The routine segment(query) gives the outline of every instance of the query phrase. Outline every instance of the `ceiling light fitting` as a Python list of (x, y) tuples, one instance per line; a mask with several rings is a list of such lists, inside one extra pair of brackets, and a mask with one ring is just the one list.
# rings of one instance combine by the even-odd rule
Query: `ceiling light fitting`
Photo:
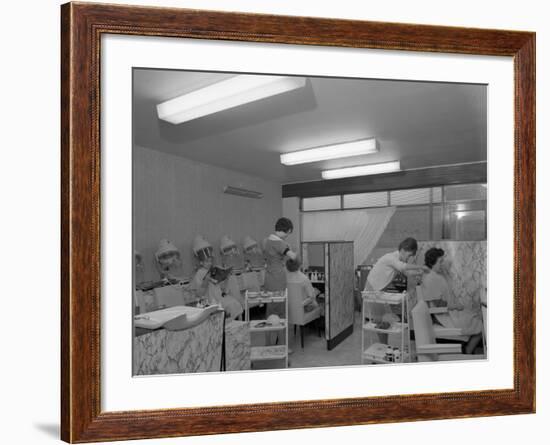
[(322, 179), (331, 179), (379, 174), (400, 171), (400, 161), (392, 161), (384, 163), (363, 165), (352, 167), (322, 171)]
[(328, 145), (304, 150), (281, 154), (280, 159), (281, 163), (285, 165), (295, 165), (349, 157), (375, 153), (378, 152), (377, 142), (375, 138), (369, 138), (354, 141)]
[(302, 77), (294, 77), (253, 75), (238, 75), (231, 78), (180, 96), (157, 105), (157, 112), (159, 119), (175, 124), (178, 124), (245, 104), (293, 90), (304, 87), (306, 83), (306, 79)]

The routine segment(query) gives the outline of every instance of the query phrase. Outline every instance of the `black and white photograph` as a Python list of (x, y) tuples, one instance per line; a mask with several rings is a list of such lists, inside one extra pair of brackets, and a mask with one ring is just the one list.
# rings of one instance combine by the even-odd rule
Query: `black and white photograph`
[(422, 362), (486, 360), (490, 343), (486, 337), (487, 297), (487, 84), (225, 72), (190, 71), (135, 67), (132, 73), (132, 178), (133, 300), (132, 367), (134, 376), (378, 365), (395, 366)]

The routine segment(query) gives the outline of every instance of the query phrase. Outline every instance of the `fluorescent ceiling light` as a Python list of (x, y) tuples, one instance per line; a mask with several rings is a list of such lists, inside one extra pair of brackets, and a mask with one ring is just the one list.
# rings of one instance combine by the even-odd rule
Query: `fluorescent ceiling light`
[(294, 165), (342, 158), (367, 154), (374, 153), (378, 151), (376, 139), (371, 138), (342, 143), (314, 148), (288, 153), (279, 155), (281, 163), (287, 165)]
[(322, 179), (330, 179), (378, 174), (392, 172), (400, 170), (400, 161), (393, 161), (379, 164), (371, 164), (339, 169), (327, 170), (322, 171)]
[(224, 110), (296, 89), (304, 87), (306, 82), (304, 77), (264, 76), (238, 75), (231, 78), (169, 100), (157, 105), (158, 118), (174, 124), (181, 123)]

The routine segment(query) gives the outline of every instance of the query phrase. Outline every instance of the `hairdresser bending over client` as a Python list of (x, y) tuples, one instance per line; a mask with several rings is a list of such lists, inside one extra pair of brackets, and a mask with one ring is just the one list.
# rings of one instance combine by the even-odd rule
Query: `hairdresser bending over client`
[[(407, 238), (399, 244), (397, 251), (391, 252), (384, 255), (377, 261), (368, 275), (365, 286), (365, 291), (383, 291), (391, 284), (397, 273), (402, 273), (409, 276), (423, 273), (429, 271), (428, 267), (411, 264), (407, 262), (410, 258), (415, 256), (418, 248), (417, 241), (413, 238)], [(377, 304), (373, 304), (371, 308), (371, 315), (376, 319), (384, 320), (384, 317), (387, 317), (386, 310), (382, 305)], [(378, 332), (377, 335), (379, 343), (388, 344), (388, 334)]]
[(377, 261), (368, 275), (364, 291), (383, 291), (390, 285), (398, 272), (402, 273), (413, 272), (420, 273), (429, 271), (428, 267), (406, 263), (410, 258), (415, 256), (418, 248), (417, 241), (413, 238), (407, 238), (399, 244), (397, 251), (391, 252), (384, 255)]

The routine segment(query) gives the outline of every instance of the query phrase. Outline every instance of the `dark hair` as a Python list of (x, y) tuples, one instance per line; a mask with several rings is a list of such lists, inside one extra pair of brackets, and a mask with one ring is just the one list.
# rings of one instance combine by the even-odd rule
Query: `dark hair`
[(291, 220), (287, 218), (283, 217), (278, 219), (275, 225), (275, 231), (283, 232), (288, 233), (292, 232), (293, 228), (293, 224)]
[(413, 255), (417, 253), (418, 245), (416, 239), (409, 237), (404, 240), (399, 244), (398, 249), (398, 250), (402, 250), (413, 253)]
[(425, 265), (431, 269), (435, 264), (438, 260), (439, 258), (444, 256), (444, 250), (439, 248), (430, 248), (425, 254)]
[(286, 262), (286, 267), (289, 272), (295, 272), (299, 270), (301, 264), (299, 260), (298, 259), (292, 260), (294, 259), (288, 259)]

